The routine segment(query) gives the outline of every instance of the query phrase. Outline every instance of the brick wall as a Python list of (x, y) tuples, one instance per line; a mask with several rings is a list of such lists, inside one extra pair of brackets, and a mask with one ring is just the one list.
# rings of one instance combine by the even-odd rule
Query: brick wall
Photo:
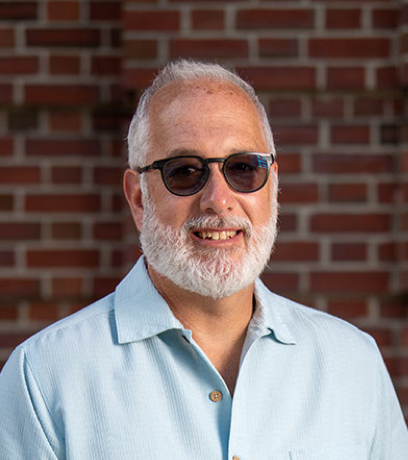
[(108, 1), (49, 1), (1, 2), (0, 7), (0, 288), (0, 358), (4, 361), (12, 348), (31, 333), (111, 290), (137, 254), (135, 233), (122, 198), (120, 181), (125, 162), (122, 148), (128, 119), (143, 88), (150, 82), (154, 72), (169, 59), (184, 56), (216, 61), (232, 66), (253, 83), (269, 111), (277, 145), (281, 185), (281, 232), (271, 267), (263, 278), (274, 291), (344, 318), (373, 334), (380, 346), (408, 416), (408, 178), (408, 142), (406, 94), (408, 83), (408, 2), (395, 0), (294, 0), (188, 1), (184, 0)]

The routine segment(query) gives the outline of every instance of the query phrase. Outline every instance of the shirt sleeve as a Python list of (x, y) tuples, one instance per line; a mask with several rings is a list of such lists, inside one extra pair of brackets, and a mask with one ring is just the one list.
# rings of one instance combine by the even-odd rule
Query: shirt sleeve
[(58, 432), (55, 424), (52, 419), (30, 367), (23, 349), (19, 347), (14, 351), (4, 367), (0, 375), (0, 459), (5, 460), (30, 460), (37, 459), (52, 460), (65, 458), (62, 446), (62, 437)]
[(379, 350), (377, 354), (378, 360), (378, 375), (379, 377), (377, 389), (377, 414), (374, 438), (371, 446), (369, 460), (404, 460), (408, 459), (408, 431), (400, 405), (392, 382)]

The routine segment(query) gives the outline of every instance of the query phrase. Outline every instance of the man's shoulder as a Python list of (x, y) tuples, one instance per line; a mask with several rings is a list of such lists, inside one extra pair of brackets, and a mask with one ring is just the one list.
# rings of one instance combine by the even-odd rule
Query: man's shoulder
[(332, 350), (337, 349), (360, 350), (361, 353), (377, 354), (378, 350), (375, 341), (371, 336), (354, 325), (345, 320), (315, 308), (309, 307), (297, 302), (273, 293), (268, 290), (265, 296), (267, 309), (273, 309), (281, 322), (288, 328), (296, 343), (316, 347), (327, 347)]
[(100, 334), (105, 332), (111, 335), (111, 324), (114, 318), (114, 292), (104, 297), (74, 313), (50, 325), (29, 338), (18, 347), (25, 352), (29, 352), (34, 349), (53, 346), (61, 348), (73, 342), (74, 340), (79, 342), (92, 341), (95, 334)]

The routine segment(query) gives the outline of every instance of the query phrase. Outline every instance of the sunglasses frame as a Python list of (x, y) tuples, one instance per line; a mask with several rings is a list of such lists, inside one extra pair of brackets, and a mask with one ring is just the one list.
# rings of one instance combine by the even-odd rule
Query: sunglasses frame
[[(275, 161), (275, 156), (271, 153), (247, 152), (241, 152), (232, 154), (227, 157), (219, 158), (215, 157), (206, 159), (196, 155), (181, 155), (155, 161), (150, 165), (143, 167), (137, 167), (136, 171), (141, 174), (153, 170), (160, 170), (162, 179), (165, 186), (168, 191), (177, 196), (191, 196), (201, 191), (207, 183), (210, 173), (209, 163), (222, 163), (223, 165), (221, 171), (229, 187), (236, 192), (243, 193), (253, 193), (263, 188), (269, 178), (270, 168)], [(246, 155), (244, 154), (261, 156), (267, 160), (267, 172), (265, 176), (265, 179), (261, 185), (254, 190), (248, 191), (241, 191), (236, 189), (230, 182), (225, 172), (225, 163), (231, 158), (240, 155)], [(183, 158), (194, 158), (199, 160), (203, 165), (206, 172), (206, 176), (205, 180), (200, 188), (192, 193), (182, 194), (172, 191), (167, 184), (163, 171), (166, 164), (170, 161)]]

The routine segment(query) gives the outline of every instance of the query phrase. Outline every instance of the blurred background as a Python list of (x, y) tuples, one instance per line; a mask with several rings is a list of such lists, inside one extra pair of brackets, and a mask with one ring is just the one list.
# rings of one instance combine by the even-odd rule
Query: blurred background
[(0, 368), (14, 347), (38, 330), (112, 291), (139, 255), (137, 235), (123, 198), (121, 182), (126, 163), (125, 141), (128, 123), (143, 89), (166, 60), (182, 57), (214, 61), (233, 67), (255, 87), (269, 113), (277, 144), (281, 191), (280, 237), (264, 282), (275, 292), (348, 320), (373, 335), (380, 347), (408, 416), (408, 186), (408, 130), (407, 126), (408, 52), (408, 2), (395, 0), (291, 0), (191, 1), (185, 0), (33, 1), (0, 2)]

